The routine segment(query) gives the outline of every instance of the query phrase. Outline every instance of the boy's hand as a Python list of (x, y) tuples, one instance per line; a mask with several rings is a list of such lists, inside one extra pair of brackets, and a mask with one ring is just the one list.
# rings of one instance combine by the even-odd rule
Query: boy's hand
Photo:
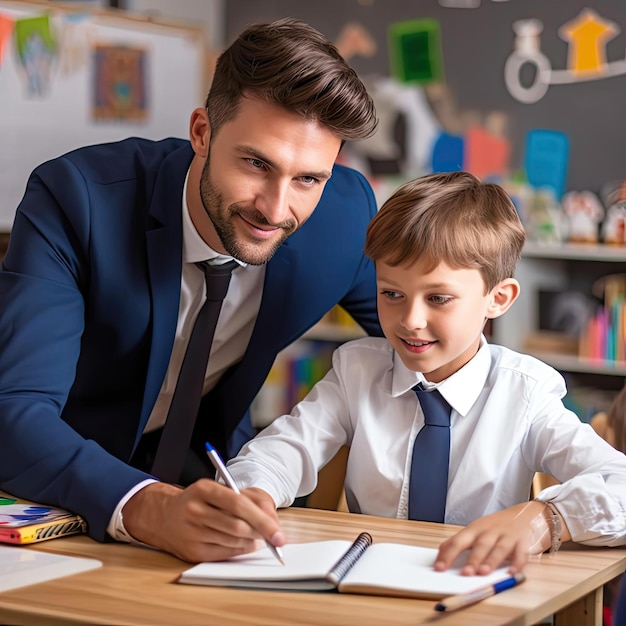
[[(470, 555), (461, 571), (462, 575), (487, 575), (507, 561), (511, 562), (510, 573), (513, 574), (521, 571), (528, 560), (528, 555), (542, 553), (551, 546), (550, 530), (544, 514), (545, 505), (537, 501), (529, 501), (481, 518), (471, 523), (455, 535), (441, 544), (435, 565), (437, 571), (447, 570), (464, 550), (470, 549)], [(563, 539), (568, 540), (569, 532), (564, 525)]]

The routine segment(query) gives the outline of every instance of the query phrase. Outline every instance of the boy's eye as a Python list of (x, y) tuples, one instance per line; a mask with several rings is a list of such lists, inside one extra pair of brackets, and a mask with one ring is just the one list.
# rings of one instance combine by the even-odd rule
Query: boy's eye
[(430, 296), (430, 300), (435, 304), (445, 304), (451, 301), (452, 297), (448, 296), (438, 295), (432, 295), (434, 296)]

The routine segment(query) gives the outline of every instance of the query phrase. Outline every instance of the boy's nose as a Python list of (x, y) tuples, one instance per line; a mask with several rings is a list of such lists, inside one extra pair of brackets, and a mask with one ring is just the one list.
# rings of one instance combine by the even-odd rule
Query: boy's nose
[(427, 321), (424, 309), (424, 307), (414, 304), (406, 309), (405, 313), (402, 320), (403, 325), (409, 330), (425, 328), (427, 325)]

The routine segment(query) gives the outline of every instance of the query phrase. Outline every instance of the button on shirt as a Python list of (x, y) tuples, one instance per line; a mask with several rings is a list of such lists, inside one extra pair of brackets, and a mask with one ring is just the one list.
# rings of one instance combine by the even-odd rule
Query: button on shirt
[[(619, 545), (626, 542), (626, 456), (614, 449), (561, 403), (567, 389), (560, 373), (532, 357), (486, 342), (483, 336), (478, 353), (469, 363), (436, 387), (452, 407), (450, 461), (445, 523), (464, 525), (480, 517), (528, 500), (534, 472), (541, 471), (554, 476), (562, 483), (543, 490), (538, 499), (553, 501), (566, 521), (574, 541), (594, 545)], [(278, 507), (289, 506), (296, 496), (309, 494), (316, 486), (318, 469), (331, 459), (342, 444), (350, 446), (345, 485), (347, 503), (352, 512), (407, 519), (408, 513), (408, 488), (413, 442), (424, 421), (413, 386), (424, 379), (421, 374), (407, 369), (385, 338), (366, 338), (345, 344), (334, 352), (332, 369), (290, 414), (277, 419), (227, 464), (240, 487), (259, 487), (269, 492)]]

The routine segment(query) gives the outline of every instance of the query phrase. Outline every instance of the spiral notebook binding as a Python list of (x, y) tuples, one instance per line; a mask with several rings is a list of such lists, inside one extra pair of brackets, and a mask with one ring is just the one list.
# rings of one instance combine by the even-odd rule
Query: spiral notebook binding
[(366, 532), (361, 532), (350, 547), (331, 569), (327, 577), (333, 584), (338, 584), (346, 574), (355, 564), (361, 556), (373, 542), (372, 536)]

